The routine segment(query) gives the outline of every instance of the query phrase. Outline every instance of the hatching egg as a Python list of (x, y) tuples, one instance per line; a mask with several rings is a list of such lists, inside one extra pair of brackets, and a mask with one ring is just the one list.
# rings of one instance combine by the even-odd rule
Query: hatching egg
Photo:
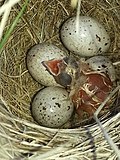
[(53, 86), (58, 85), (55, 81), (53, 77), (54, 76), (51, 76), (42, 64), (42, 61), (44, 61), (56, 58), (56, 59), (60, 59), (66, 56), (66, 53), (60, 49), (56, 46), (52, 44), (46, 43), (42, 43), (38, 44), (34, 46), (28, 51), (27, 58), (27, 66), (30, 73), (34, 79), (43, 85), (48, 86)]
[(61, 35), (61, 39), (65, 47), (70, 51), (78, 55), (83, 56), (91, 56), (95, 55), (102, 54), (107, 51), (110, 45), (110, 38), (108, 34), (102, 24), (101, 25), (98, 21), (91, 17), (85, 16), (80, 16), (79, 19), (79, 21), (76, 20), (76, 17), (72, 17), (68, 19), (68, 20), (64, 22), (61, 28), (60, 35)]
[(64, 89), (60, 87), (55, 86), (53, 87), (51, 86), (39, 91), (35, 96), (32, 103), (32, 114), (35, 120), (41, 125), (46, 127), (55, 128), (60, 127), (67, 122), (70, 118), (72, 114), (74, 109), (72, 101), (70, 100), (68, 92)]
[(111, 61), (108, 57), (102, 56), (96, 56), (92, 57), (86, 60), (86, 61), (89, 65), (89, 67), (93, 70), (98, 72), (102, 72), (109, 75), (109, 76), (111, 80), (111, 81), (115, 81), (116, 77), (115, 73), (115, 69)]

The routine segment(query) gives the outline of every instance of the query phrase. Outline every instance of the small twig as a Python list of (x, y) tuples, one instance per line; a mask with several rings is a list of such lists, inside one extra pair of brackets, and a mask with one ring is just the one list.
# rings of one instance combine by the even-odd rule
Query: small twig
[(27, 73), (29, 71), (27, 70), (23, 72), (19, 75), (14, 76), (12, 75), (8, 75), (1, 71), (0, 70), (0, 74), (4, 74), (3, 75), (8, 77), (11, 78), (17, 78), (21, 77)]
[(2, 18), (0, 25), (0, 40), (1, 40), (5, 26), (9, 16), (11, 9), (11, 7), (7, 7)]
[(71, 5), (74, 9), (75, 8), (77, 7), (76, 20), (76, 33), (79, 34), (79, 19), (81, 6), (81, 0), (71, 0)]
[(94, 114), (94, 118), (100, 128), (104, 135), (104, 136), (108, 142), (111, 147), (115, 152), (118, 157), (119, 160), (120, 160), (120, 152), (117, 146), (112, 140), (106, 131), (103, 127), (97, 116), (98, 116), (98, 115), (107, 102), (108, 101), (109, 101), (112, 96), (120, 89), (120, 85), (116, 87), (109, 95), (105, 100), (99, 107), (95, 113)]
[(2, 49), (4, 46), (6, 42), (11, 34), (17, 23), (21, 17), (26, 8), (29, 1), (30, 0), (25, 0), (25, 2), (23, 6), (22, 7), (22, 8), (19, 12), (15, 19), (9, 28), (6, 32), (5, 35), (1, 41), (0, 46), (0, 55), (2, 51)]
[(94, 114), (94, 118), (96, 121), (98, 125), (102, 131), (104, 135), (105, 138), (111, 147), (115, 152), (119, 160), (120, 160), (120, 151), (117, 146), (112, 140), (111, 138), (103, 127), (97, 116), (97, 115)]
[(1, 40), (5, 26), (9, 16), (11, 9), (14, 5), (20, 1), (21, 0), (13, 0), (15, 1), (12, 0), (2, 6), (0, 9), (0, 15), (4, 12), (0, 25), (0, 40)]
[(120, 61), (116, 62), (114, 62), (113, 65), (120, 65)]
[(71, 0), (71, 5), (73, 8), (77, 8), (76, 7), (78, 3), (78, 0)]
[(79, 23), (80, 20), (79, 19), (81, 6), (81, 0), (78, 0), (77, 12), (76, 17), (76, 33), (79, 34), (79, 29), (80, 23), (79, 25), (80, 21)]
[(8, 7), (9, 8), (10, 6), (10, 8), (20, 1), (21, 0), (12, 0), (6, 3), (0, 7), (0, 16), (4, 11), (5, 13), (5, 9), (6, 11)]

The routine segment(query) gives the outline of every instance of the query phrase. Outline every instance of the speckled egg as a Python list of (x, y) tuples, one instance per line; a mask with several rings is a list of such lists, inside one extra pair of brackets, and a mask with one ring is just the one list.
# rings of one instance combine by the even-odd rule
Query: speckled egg
[(80, 16), (79, 19), (79, 27), (76, 27), (76, 17), (72, 17), (68, 19), (68, 20), (64, 22), (61, 28), (60, 35), (61, 35), (61, 39), (65, 47), (70, 51), (78, 55), (83, 56), (91, 56), (95, 55), (102, 54), (107, 51), (110, 45), (110, 38), (104, 27), (96, 20), (91, 17), (85, 16)]
[(59, 87), (48, 87), (44, 89), (39, 91), (35, 96), (32, 103), (32, 114), (34, 118), (40, 125), (51, 128), (56, 128), (60, 127), (67, 122), (70, 118), (72, 114), (74, 109), (72, 101), (69, 98), (68, 92), (64, 89)]
[(52, 44), (46, 43), (41, 43), (39, 44), (38, 44), (34, 46), (28, 51), (27, 58), (26, 57), (27, 61), (27, 67), (30, 73), (34, 79), (43, 85), (48, 86), (53, 86), (58, 85), (55, 81), (54, 79), (48, 72), (42, 64), (41, 62), (46, 60), (55, 59), (53, 58), (60, 59), (66, 56), (66, 53), (60, 49), (56, 46)]
[(108, 57), (102, 56), (95, 56), (93, 57), (92, 57), (86, 60), (86, 61), (89, 65), (89, 67), (93, 70), (98, 72), (102, 72), (109, 75), (109, 76), (111, 80), (111, 81), (115, 81), (116, 79), (115, 69), (111, 61)]

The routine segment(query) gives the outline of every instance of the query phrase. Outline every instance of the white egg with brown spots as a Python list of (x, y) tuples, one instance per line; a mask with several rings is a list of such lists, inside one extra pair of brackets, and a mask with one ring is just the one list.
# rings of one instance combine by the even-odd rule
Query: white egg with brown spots
[(92, 70), (97, 72), (98, 74), (99, 72), (107, 74), (110, 78), (112, 82), (116, 80), (116, 75), (114, 66), (112, 62), (108, 57), (102, 56), (94, 56), (90, 58), (85, 61), (89, 64), (89, 66)]
[(32, 102), (32, 105), (31, 109), (33, 117), (40, 125), (51, 128), (56, 128), (60, 127), (66, 123), (70, 118), (72, 115), (74, 109), (72, 101), (70, 100), (68, 92), (64, 89), (59, 87), (48, 87), (44, 89), (39, 91), (35, 96)]
[(52, 44), (46, 43), (41, 43), (39, 44), (38, 44), (32, 47), (28, 52), (26, 60), (27, 60), (27, 67), (29, 72), (35, 80), (42, 84), (42, 85), (49, 86), (54, 86), (58, 85), (55, 81), (52, 75), (49, 74), (48, 71), (47, 72), (44, 66), (43, 66), (41, 62), (44, 61), (54, 59), (61, 59), (66, 56), (66, 53), (60, 49), (56, 46)]
[(78, 24), (77, 26), (76, 17), (72, 17), (68, 19), (68, 20), (64, 22), (61, 28), (60, 35), (61, 35), (61, 39), (65, 47), (70, 51), (80, 56), (86, 56), (86, 57), (95, 55), (102, 54), (108, 50), (110, 45), (110, 38), (108, 34), (103, 25), (98, 22), (98, 21), (91, 17), (85, 16), (80, 16), (79, 19)]

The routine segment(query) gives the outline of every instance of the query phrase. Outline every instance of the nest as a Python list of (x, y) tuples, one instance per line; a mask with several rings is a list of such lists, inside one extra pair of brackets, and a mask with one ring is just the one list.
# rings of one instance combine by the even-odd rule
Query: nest
[[(45, 1), (41, 0), (30, 0), (24, 13), (5, 45), (2, 51), (1, 58), (1, 84), (0, 89), (1, 93), (0, 98), (0, 134), (1, 138), (0, 141), (1, 146), (0, 151), (0, 157), (5, 160), (10, 159), (21, 159), (28, 160), (26, 159), (38, 160), (36, 159), (45, 160), (68, 160), (66, 159), (74, 160), (81, 159), (79, 160), (88, 159), (117, 159), (116, 155), (104, 137), (98, 125), (94, 121), (94, 123), (82, 126), (72, 129), (52, 129), (40, 126), (34, 120), (31, 115), (30, 106), (31, 99), (35, 93), (43, 87), (43, 86), (35, 81), (30, 75), (26, 67), (26, 54), (29, 48), (36, 44), (43, 42), (47, 42), (52, 43), (64, 50), (59, 38), (59, 28), (63, 21), (69, 17), (76, 14), (76, 10), (71, 7), (69, 0), (49, 0)], [(81, 15), (85, 15), (95, 17), (105, 27), (109, 34), (111, 39), (111, 45), (109, 51), (108, 50), (111, 59), (116, 66), (117, 82), (119, 86), (120, 78), (120, 67), (119, 63), (120, 55), (120, 2), (117, 0), (108, 1), (98, 0), (83, 0), (81, 4)], [(119, 95), (116, 104), (115, 102), (114, 112), (102, 118), (102, 125), (109, 134), (113, 141), (120, 147), (120, 127), (120, 99)], [(22, 7), (24, 0), (12, 8), (10, 16), (6, 26), (5, 31), (9, 27)]]

